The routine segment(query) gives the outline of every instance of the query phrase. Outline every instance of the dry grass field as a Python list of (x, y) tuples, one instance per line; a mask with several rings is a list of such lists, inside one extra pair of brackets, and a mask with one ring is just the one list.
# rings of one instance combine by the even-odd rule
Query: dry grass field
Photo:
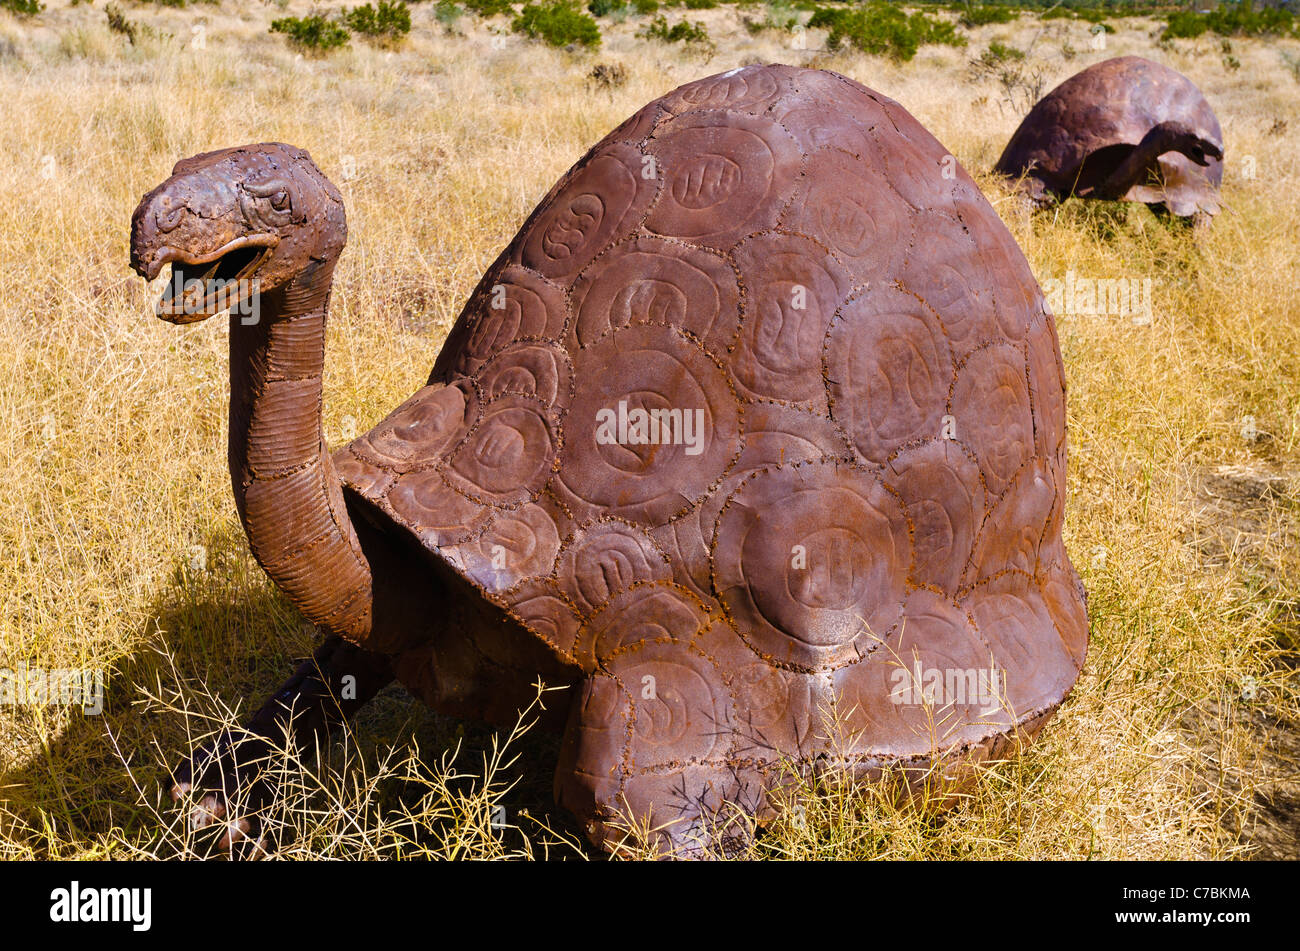
[[(106, 672), (105, 712), (0, 704), (0, 857), (147, 858), (197, 854), (207, 847), (160, 792), (160, 781), (199, 734), (255, 708), (312, 647), (314, 635), (254, 564), (235, 514), (225, 463), (227, 335), (221, 320), (179, 329), (151, 316), (155, 294), (127, 269), (129, 216), (141, 194), (166, 177), (175, 159), (221, 146), (275, 139), (306, 147), (346, 198), (351, 236), (339, 267), (326, 366), (326, 434), (336, 443), (365, 430), (420, 385), (471, 287), (557, 176), (635, 108), (686, 81), (756, 60), (827, 66), (901, 101), (975, 176), (1017, 237), (1040, 282), (1076, 277), (1151, 279), (1150, 319), (1057, 314), (1068, 380), (1071, 447), (1066, 542), (1090, 593), (1091, 649), (1074, 693), (1025, 757), (990, 767), (956, 807), (936, 815), (833, 782), (798, 795), (749, 853), (754, 857), (1167, 859), (1300, 856), (1300, 676), (1300, 84), (1283, 54), (1300, 56), (1296, 41), (1233, 39), (1234, 69), (1213, 35), (1159, 47), (1154, 20), (1122, 19), (1100, 52), (1082, 22), (1033, 18), (966, 31), (968, 48), (924, 47), (910, 63), (824, 49), (824, 34), (749, 33), (740, 18), (762, 16), (762, 7), (664, 12), (706, 23), (717, 48), (711, 54), (635, 37), (647, 17), (601, 22), (605, 43), (597, 53), (558, 51), (507, 33), (507, 22), (463, 18), (449, 34), (427, 2), (413, 6), (411, 37), (392, 51), (359, 41), (325, 58), (300, 57), (267, 29), (270, 18), (309, 9), (233, 0), (178, 9), (126, 4), (125, 15), (160, 32), (132, 43), (108, 29), (103, 6), (52, 0), (44, 14), (20, 20), (0, 11), (0, 669), (86, 667)], [(584, 856), (579, 837), (549, 799), (555, 740), (524, 729), (510, 737), (435, 716), (390, 688), (318, 765), (286, 772), (288, 857)], [(1107, 56), (1143, 53), (1188, 74), (1209, 96), (1226, 138), (1225, 210), (1203, 237), (1138, 207), (1067, 204), (1030, 216), (988, 172), (1034, 93)], [(994, 40), (1026, 50), (1025, 82), (1004, 84), (970, 64)], [(598, 62), (625, 66), (626, 83), (608, 88), (587, 78)]]

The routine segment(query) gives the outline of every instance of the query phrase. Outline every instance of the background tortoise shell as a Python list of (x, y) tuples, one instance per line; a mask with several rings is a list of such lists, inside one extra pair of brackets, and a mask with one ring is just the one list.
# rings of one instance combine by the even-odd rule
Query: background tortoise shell
[[(1013, 135), (994, 169), (1010, 177), (1023, 177), (1032, 197), (1040, 199), (1073, 193), (1085, 160), (1097, 159), (1107, 149), (1118, 154), (1138, 144), (1153, 126), (1168, 120), (1182, 121), (1201, 137), (1222, 146), (1222, 130), (1210, 104), (1193, 81), (1166, 66), (1135, 55), (1109, 59), (1069, 77), (1034, 106)], [(1179, 152), (1167, 152), (1158, 159), (1164, 186), (1136, 185), (1124, 196), (1126, 200), (1164, 205), (1175, 215), (1187, 217), (1198, 211), (1217, 215), (1223, 170), (1221, 159), (1211, 158), (1204, 168)]]
[[(925, 762), (945, 749), (988, 754), (1018, 725), (1031, 734), (1071, 689), (1085, 657), (1087, 624), (1082, 589), (1061, 541), (1066, 452), (1063, 374), (1053, 320), (1017, 244), (966, 173), (900, 105), (832, 72), (768, 65), (734, 70), (685, 85), (643, 108), (596, 145), (553, 187), (477, 287), (446, 341), (427, 386), (335, 458), (345, 484), (538, 638), (581, 680), (557, 780), (561, 801), (582, 816), (606, 817), (617, 807), (696, 818), (722, 795), (738, 798), (783, 756), (871, 768), (890, 761)], [(1001, 670), (1005, 698), (925, 705), (897, 702), (900, 670), (990, 670)], [(625, 409), (700, 411), (700, 445), (599, 442), (597, 416)], [(420, 654), (398, 674), (417, 689), (447, 672), (419, 672)], [(833, 705), (848, 729), (836, 732), (825, 716)]]

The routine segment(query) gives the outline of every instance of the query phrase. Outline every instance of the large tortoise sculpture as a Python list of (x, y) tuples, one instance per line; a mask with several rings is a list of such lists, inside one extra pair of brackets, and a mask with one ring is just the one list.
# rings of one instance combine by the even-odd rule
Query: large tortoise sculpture
[(1162, 207), (1174, 215), (1206, 221), (1220, 210), (1219, 191), (1222, 179), (1223, 137), (1216, 115), (1200, 90), (1188, 78), (1170, 68), (1141, 57), (1127, 56), (1105, 60), (1066, 79), (1035, 105), (1012, 136), (994, 170), (1019, 182), (1034, 203), (1048, 203), (1070, 194), (1104, 200), (1128, 200)]
[[(1053, 319), (1018, 246), (966, 173), (900, 105), (832, 72), (768, 65), (734, 70), (682, 86), (640, 110), (589, 151), (551, 190), (479, 283), (445, 342), (427, 384), (367, 434), (331, 454), (321, 434), (322, 364), (331, 275), (346, 238), (342, 198), (302, 150), (274, 143), (191, 157), (142, 200), (132, 220), (132, 266), (149, 280), (173, 266), (160, 314), (183, 323), (257, 296), (257, 318), (231, 312), (230, 468), (238, 510), (257, 560), (327, 641), (252, 720), (254, 734), (319, 736), (395, 677), (437, 711), (507, 722), (535, 695), (535, 680), (567, 686), (556, 796), (602, 847), (615, 849), (629, 827), (651, 828), (664, 855), (709, 851), (712, 823), (736, 807), (763, 816), (766, 794), (788, 769), (846, 768), (868, 778), (891, 766), (963, 765), (1009, 751), (1035, 733), (1070, 691), (1085, 658), (1087, 623), (1082, 587), (1062, 544), (1066, 451), (1063, 373)], [(235, 744), (178, 783), (175, 794), (208, 792), (199, 818), (226, 824), (226, 841), (257, 837), (249, 816), (228, 815), (222, 784), (256, 785), (256, 770)]]

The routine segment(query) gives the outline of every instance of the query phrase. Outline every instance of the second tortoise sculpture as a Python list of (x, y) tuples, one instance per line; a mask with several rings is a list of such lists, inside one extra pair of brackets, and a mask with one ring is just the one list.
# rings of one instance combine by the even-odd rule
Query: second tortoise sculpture
[(995, 166), (995, 171), (1019, 181), (1026, 194), (1036, 203), (1047, 203), (1070, 194), (1103, 200), (1128, 200), (1162, 207), (1175, 216), (1194, 218), (1203, 223), (1220, 210), (1219, 191), (1222, 179), (1223, 137), (1217, 117), (1202, 93), (1188, 78), (1170, 68), (1141, 57), (1127, 56), (1105, 60), (1068, 78), (1035, 105), (1019, 126)]
[[(218, 309), (203, 280), (257, 280), (260, 320), (232, 317), (231, 473), (239, 511), (258, 562), (329, 640), (253, 720), (258, 733), (324, 731), (394, 677), (438, 711), (508, 722), (533, 695), (534, 680), (570, 686), (555, 793), (600, 846), (616, 848), (629, 825), (652, 828), (665, 855), (708, 850), (713, 818), (735, 805), (757, 812), (784, 765), (845, 767), (867, 776), (888, 765), (979, 760), (1034, 734), (1070, 690), (1085, 658), (1087, 623), (1082, 590), (1062, 543), (1066, 450), (1063, 374), (1053, 320), (1017, 244), (969, 178), (900, 105), (834, 73), (773, 66), (739, 69), (682, 86), (639, 111), (589, 151), (550, 191), (478, 285), (450, 333), (426, 385), (367, 434), (331, 455), (320, 427), (324, 328), (332, 270), (346, 238), (341, 198), (302, 150), (269, 143), (187, 159), (139, 205), (132, 224), (132, 265), (149, 279), (170, 261), (176, 285), (198, 278), (194, 296), (165, 295), (163, 315), (182, 322)], [(232, 748), (202, 774), (183, 776), (176, 793), (257, 779)], [(205, 815), (230, 823), (229, 840), (257, 833), (213, 791)], [(341, 676), (354, 677), (356, 695), (336, 702)], [(293, 727), (283, 725), (287, 705), (303, 711)]]

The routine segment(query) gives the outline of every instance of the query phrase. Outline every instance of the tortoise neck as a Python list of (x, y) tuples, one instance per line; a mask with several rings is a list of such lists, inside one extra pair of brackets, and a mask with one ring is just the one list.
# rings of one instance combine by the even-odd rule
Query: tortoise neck
[(1141, 141), (1115, 169), (1112, 173), (1094, 188), (1092, 197), (1103, 200), (1120, 200), (1134, 187), (1146, 184), (1158, 174), (1158, 158), (1171, 148), (1169, 131), (1162, 125), (1157, 125), (1148, 131)]
[[(257, 472), (268, 475), (303, 465), (302, 446), (310, 442), (314, 451), (323, 445), (320, 414), (323, 379), (325, 332), (334, 261), (326, 261), (301, 274), (276, 291), (260, 295), (250, 315), (230, 315), (231, 362), (230, 367), (231, 398), (229, 444), (229, 460), (237, 501), (241, 496), (240, 488)], [(265, 439), (268, 434), (252, 428), (258, 405), (264, 404), (271, 390), (286, 388), (277, 384), (290, 384), (302, 396), (292, 418), (269, 419), (280, 438)], [(302, 406), (311, 406), (315, 412), (301, 413)], [(282, 431), (294, 423), (292, 434)]]
[(321, 424), (325, 331), (334, 260), (316, 263), (278, 290), (261, 296), (250, 316), (231, 315), (231, 391), (228, 460), (237, 507), (256, 560), (311, 622), (357, 643), (369, 633), (371, 576), (345, 506), (340, 483), (327, 452)]

